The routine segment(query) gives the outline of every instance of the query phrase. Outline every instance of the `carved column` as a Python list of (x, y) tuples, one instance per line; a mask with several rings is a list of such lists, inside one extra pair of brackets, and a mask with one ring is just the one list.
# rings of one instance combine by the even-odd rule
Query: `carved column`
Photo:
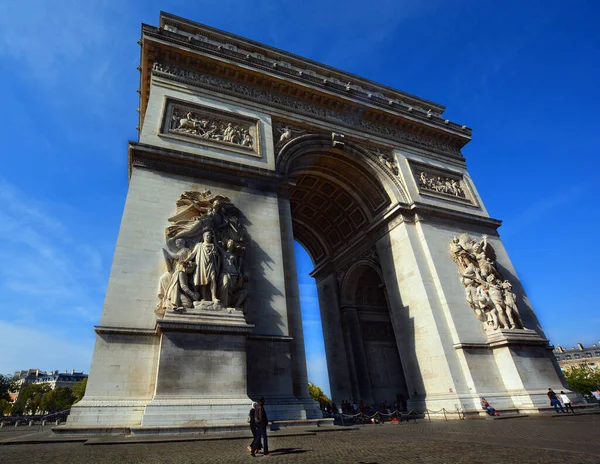
[(365, 404), (373, 404), (373, 395), (371, 385), (367, 359), (365, 352), (360, 322), (356, 307), (346, 306), (342, 308), (342, 315), (344, 327), (346, 327), (349, 335), (347, 339), (350, 343), (350, 347), (354, 361), (355, 368), (359, 393), (359, 400), (363, 400)]
[(340, 404), (342, 400), (346, 400), (352, 397), (350, 379), (348, 371), (348, 361), (346, 354), (340, 314), (338, 289), (337, 280), (334, 273), (317, 282), (317, 286), (327, 361), (332, 399), (336, 404)]

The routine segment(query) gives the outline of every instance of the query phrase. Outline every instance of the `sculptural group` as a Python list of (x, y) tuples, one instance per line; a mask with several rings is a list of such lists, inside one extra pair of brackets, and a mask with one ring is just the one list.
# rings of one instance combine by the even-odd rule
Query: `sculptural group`
[(422, 171), (419, 173), (419, 184), (422, 189), (433, 191), (439, 193), (444, 193), (458, 197), (465, 198), (466, 196), (464, 191), (457, 180), (447, 177), (443, 178), (440, 176), (435, 176)]
[(244, 243), (246, 232), (240, 221), (239, 211), (227, 198), (220, 195), (214, 195), (208, 190), (201, 192), (188, 191), (182, 194), (176, 204), (177, 208), (176, 213), (168, 219), (170, 223), (165, 232), (167, 247), (163, 249), (167, 270), (159, 279), (157, 314), (163, 314), (167, 311), (181, 312), (194, 307), (200, 307), (204, 309), (242, 308), (246, 297), (246, 286), (249, 276), (244, 270)]
[(467, 302), (474, 311), (478, 319), (483, 322), (487, 330), (508, 329), (520, 329), (524, 328), (519, 312), (516, 296), (512, 291), (512, 284), (503, 278), (496, 265), (496, 254), (492, 247), (487, 241), (487, 235), (483, 235), (481, 241), (477, 241), (471, 238), (469, 234), (465, 233), (453, 238), (450, 245), (450, 255), (459, 267), (460, 280), (464, 287)]
[(191, 111), (184, 112), (177, 109), (173, 111), (170, 130), (173, 132), (180, 132), (195, 135), (207, 139), (224, 142), (250, 148), (253, 148), (253, 139), (248, 127), (246, 127), (219, 119), (212, 116), (198, 114)]

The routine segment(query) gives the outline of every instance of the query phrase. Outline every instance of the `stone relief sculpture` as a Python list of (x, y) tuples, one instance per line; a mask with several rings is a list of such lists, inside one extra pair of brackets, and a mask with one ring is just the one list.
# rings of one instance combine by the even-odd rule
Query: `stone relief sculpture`
[(245, 124), (230, 122), (212, 115), (202, 114), (198, 112), (186, 111), (180, 107), (175, 107), (173, 111), (169, 130), (170, 132), (190, 134), (206, 139), (232, 144), (252, 149), (254, 141), (250, 131), (250, 123)]
[(455, 197), (466, 198), (466, 195), (458, 180), (447, 177), (436, 176), (430, 173), (423, 171), (421, 171), (418, 177), (419, 185), (421, 189), (432, 191), (438, 193), (442, 193), (455, 196)]
[(247, 293), (246, 286), (250, 276), (244, 269), (244, 260), (246, 232), (241, 223), (239, 210), (233, 205), (227, 197), (212, 194), (208, 189), (201, 192), (188, 191), (182, 194), (176, 203), (177, 209), (174, 215), (167, 219), (171, 223), (165, 230), (166, 246), (163, 250), (167, 271), (159, 278), (157, 315), (164, 315), (166, 311), (182, 312), (191, 308), (210, 310), (220, 310), (226, 308), (243, 309)]
[(516, 296), (512, 291), (512, 285), (508, 280), (504, 280), (496, 265), (496, 255), (494, 250), (487, 240), (487, 235), (483, 235), (481, 241), (475, 241), (468, 233), (463, 233), (458, 237), (454, 237), (450, 244), (450, 256), (459, 267), (460, 280), (465, 288), (465, 296), (469, 305), (474, 311), (477, 318), (485, 324), (486, 330), (509, 329), (524, 329), (517, 305)]

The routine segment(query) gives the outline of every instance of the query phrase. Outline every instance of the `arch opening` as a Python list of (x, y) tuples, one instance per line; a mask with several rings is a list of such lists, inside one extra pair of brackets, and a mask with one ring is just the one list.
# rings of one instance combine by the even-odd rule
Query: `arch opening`
[[(314, 266), (329, 269), (319, 275), (319, 300), (309, 309), (302, 305), (304, 332), (310, 331), (316, 317), (327, 321), (322, 326), (332, 398), (339, 405), (340, 400), (359, 401), (372, 405), (386, 402), (405, 406), (408, 397), (407, 390), (378, 262), (363, 263), (352, 257), (352, 246), (364, 245), (369, 238), (368, 229), (401, 195), (394, 195), (379, 171), (355, 151), (332, 149), (330, 140), (312, 140), (283, 150), (278, 161), (279, 173), (295, 181), (289, 192), (294, 239), (305, 248)], [(308, 289), (305, 263), (298, 263), (301, 301), (310, 299), (310, 295), (302, 295)], [(309, 378), (315, 378), (311, 342), (305, 335)], [(347, 272), (335, 270), (349, 265)], [(324, 279), (331, 283), (322, 286)], [(340, 257), (345, 254), (343, 266)], [(306, 317), (312, 320), (305, 324)]]

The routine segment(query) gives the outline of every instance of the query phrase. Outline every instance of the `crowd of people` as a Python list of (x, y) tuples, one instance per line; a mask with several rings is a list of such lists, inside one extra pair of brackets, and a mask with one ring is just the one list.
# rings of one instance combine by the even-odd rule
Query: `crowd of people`
[(352, 402), (344, 400), (343, 399), (339, 407), (333, 402), (326, 404), (321, 404), (321, 408), (325, 417), (340, 417), (346, 420), (354, 421), (356, 423), (383, 423), (386, 418), (392, 419), (402, 420), (401, 414), (406, 412), (406, 408), (403, 403), (397, 401), (392, 404), (387, 401), (383, 401), (378, 404), (365, 404), (362, 400)]

